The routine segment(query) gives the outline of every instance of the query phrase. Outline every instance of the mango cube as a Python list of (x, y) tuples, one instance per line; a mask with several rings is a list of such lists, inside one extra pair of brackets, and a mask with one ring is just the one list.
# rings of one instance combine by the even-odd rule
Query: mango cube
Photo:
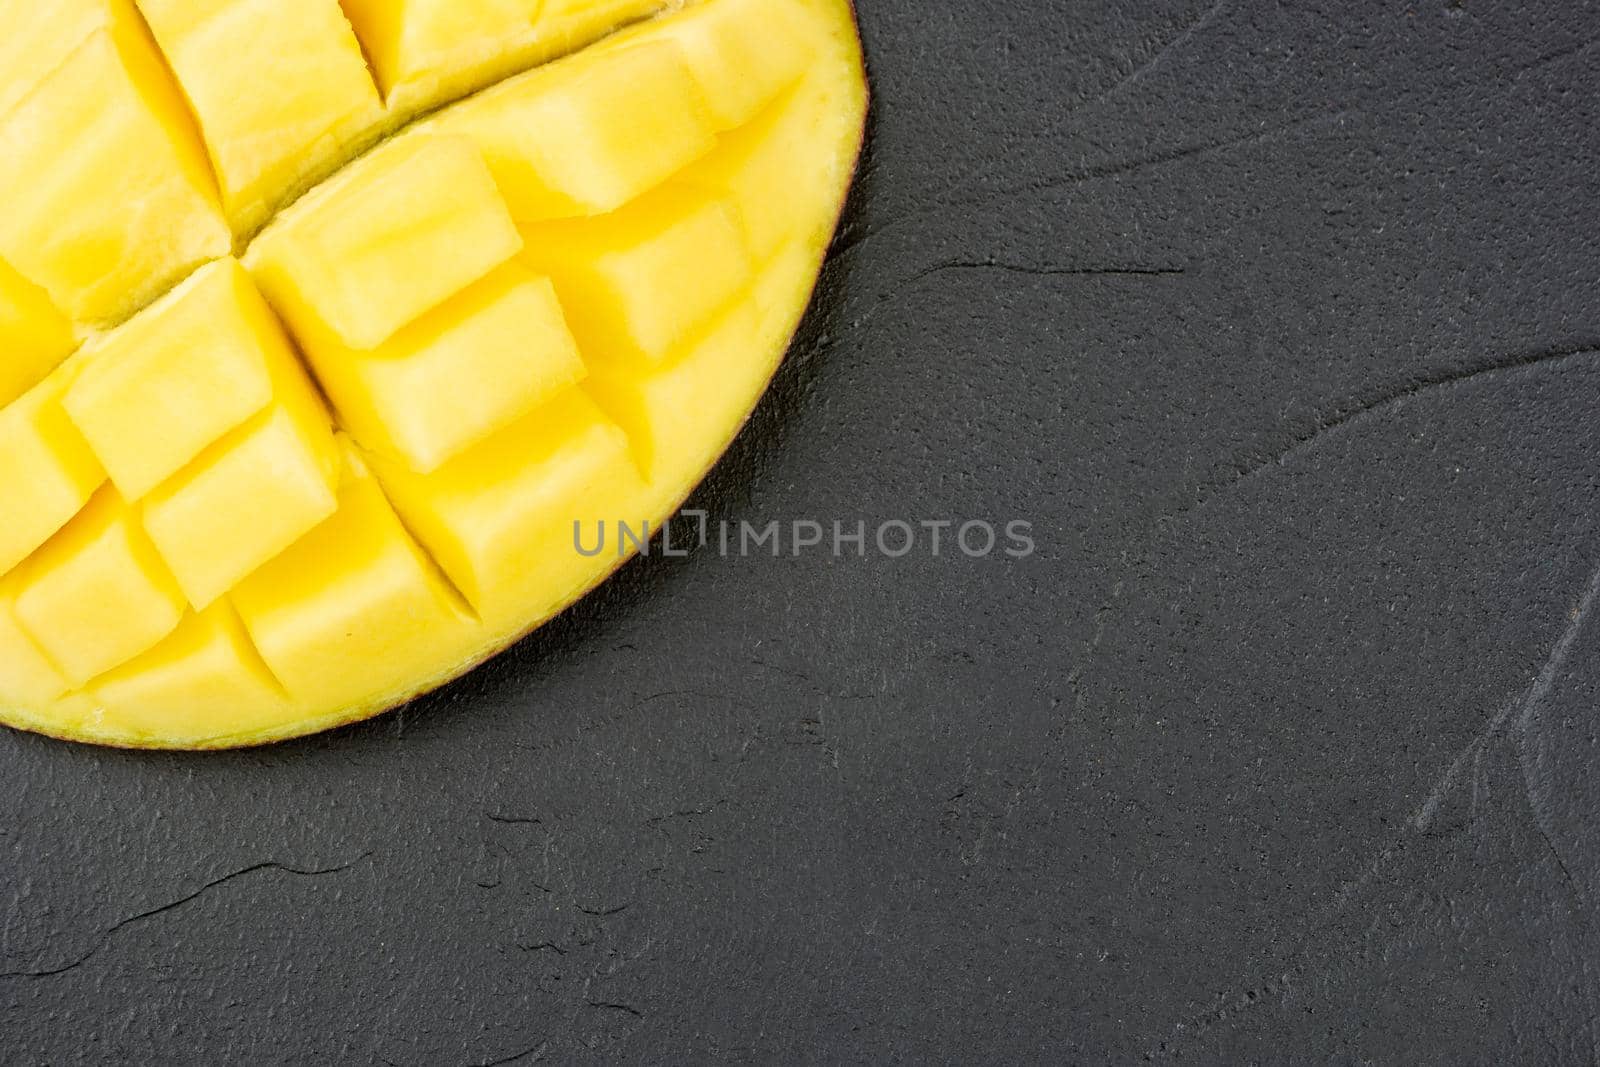
[(209, 739), (243, 731), (283, 713), (289, 703), (286, 695), (261, 659), (233, 608), (224, 603), (197, 614), (191, 612), (168, 638), (137, 658), (93, 682), (94, 696), (114, 714), (120, 727), (137, 736), (174, 737)]
[(625, 502), (641, 483), (625, 435), (580, 389), (575, 389), (431, 474), (422, 476), (377, 458), (373, 467), (402, 518), (476, 609), (494, 612), (531, 584), (553, 597), (567, 596), (586, 569), (574, 543), (576, 522), (592, 533), (598, 523), (631, 522), (636, 530), (644, 517), (625, 514)]
[(124, 498), (136, 501), (171, 477), (215, 441), (261, 410), (272, 400), (274, 376), (290, 374), (296, 359), (278, 323), (239, 264), (230, 258), (205, 267), (186, 283), (109, 336), (91, 352), (91, 358), (65, 397), (65, 407)]
[[(276, 676), (298, 701), (331, 708), (355, 705), (383, 692), (462, 640), (469, 623), (431, 563), (411, 539), (369, 472), (350, 454), (336, 514), (239, 586), (231, 596), (257, 648)], [(352, 663), (368, 664), (369, 670), (351, 671)]]
[(571, 45), (586, 43), (598, 35), (660, 11), (669, 5), (661, 0), (543, 0), (537, 24), (542, 33), (563, 38)]
[(848, 0), (0, 0), (0, 723), (97, 743), (208, 749), (280, 740), (369, 716), (456, 677), (567, 607), (641, 547), (728, 444), (769, 379), (805, 306), (858, 154), (867, 94)]
[(451, 74), (495, 55), (530, 35), (540, 0), (343, 0), (343, 7), (360, 38), (385, 93), (418, 80)]
[(625, 23), (658, 12), (683, 0), (341, 0), (370, 58), (391, 114), (411, 116), (443, 102), (462, 99), (473, 91), (589, 45)]
[(206, 452), (191, 470), (145, 499), (144, 526), (195, 608), (204, 608), (334, 512), (339, 465), (331, 427), (315, 399), (287, 397)]
[(314, 340), (307, 345), (307, 353), (345, 428), (370, 449), (398, 458), (419, 471), (430, 472), (480, 439), (489, 436), (580, 379), (587, 373), (550, 283), (513, 262), (498, 268), (368, 354), (347, 349), (331, 338)]
[(65, 526), (88, 502), (107, 476), (67, 415), (60, 401), (71, 376), (65, 367), (0, 413), (0, 574), (8, 572)]
[(108, 487), (59, 535), (32, 557), (18, 575), (19, 591), (14, 608), (18, 621), (73, 686), (79, 686), (149, 649), (177, 627), (185, 611), (183, 595), (134, 520), (126, 504)]
[(331, 329), (345, 345), (358, 350), (374, 349), (399, 330), (514, 255), (522, 243), (480, 152), (467, 139), (417, 135), (403, 138), (377, 151), (319, 191), (314, 200), (261, 236), (249, 262), (267, 297), (302, 337)]
[(336, 0), (139, 0), (140, 7), (195, 111), (221, 187), (222, 202), (236, 229), (249, 229), (265, 218), (270, 208), (383, 119), (382, 105), (359, 45)]
[[(759, 314), (752, 303), (740, 303), (679, 361), (641, 373), (611, 365), (602, 365), (584, 386), (606, 414), (626, 431), (641, 466), (652, 483), (692, 477), (708, 468), (728, 441), (706, 438), (698, 429), (707, 424), (730, 427), (729, 436), (749, 413), (753, 385), (766, 380), (773, 373), (775, 360), (752, 357), (746, 340), (760, 331)], [(684, 447), (684, 442), (703, 439), (699, 447)]]
[(809, 31), (790, 0), (713, 0), (665, 20), (659, 27), (649, 27), (650, 34), (676, 43), (681, 48), (720, 130), (729, 130), (751, 121), (765, 105), (804, 74), (816, 49)]
[(11, 110), (72, 55), (83, 42), (96, 32), (105, 31), (124, 36), (139, 33), (138, 15), (131, 0), (53, 0), (50, 4), (33, 0), (0, 0), (0, 22), (6, 29), (0, 36), (0, 116)]
[(42, 380), (74, 350), (75, 342), (71, 324), (51, 303), (44, 292), (0, 260), (0, 407), (10, 403)]
[(57, 699), (69, 692), (71, 686), (33, 640), (22, 628), (15, 614), (15, 582), (0, 585), (0, 665), (0, 703), (18, 706), (41, 705)]
[(715, 129), (699, 89), (678, 48), (660, 41), (591, 55), (581, 54), (512, 80), (452, 110), (440, 127), (470, 137), (483, 151), (514, 217), (523, 222), (598, 214), (615, 210), (661, 183), (715, 146)]
[(755, 264), (736, 209), (726, 198), (709, 198), (698, 190), (670, 184), (608, 216), (527, 227), (523, 262), (553, 280), (582, 351), (588, 360), (665, 360), (751, 283)]
[(678, 180), (734, 204), (754, 256), (766, 264), (796, 237), (807, 220), (804, 212), (795, 207), (808, 190), (831, 179), (825, 161), (817, 161), (806, 149), (816, 134), (816, 115), (791, 95), (764, 111), (756, 120), (722, 137), (717, 150), (685, 171)]
[(229, 253), (233, 239), (218, 207), (214, 181), (184, 105), (168, 79), (155, 50), (140, 33), (96, 31), (0, 121), (0, 238), (0, 256), (49, 294), (55, 305), (77, 322), (118, 321), (178, 281), (202, 262)]

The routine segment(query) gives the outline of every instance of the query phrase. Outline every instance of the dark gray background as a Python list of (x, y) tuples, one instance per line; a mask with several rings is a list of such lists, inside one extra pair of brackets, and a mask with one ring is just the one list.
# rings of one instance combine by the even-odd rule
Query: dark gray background
[(815, 309), (761, 414), (698, 499), (719, 519), (1031, 518), (1041, 547), (1034, 559), (647, 560), (487, 670), (395, 716), (278, 749), (204, 758), (106, 753), (8, 733), (0, 741), (7, 814), (0, 832), (0, 1023), (6, 1064), (713, 1062), (1595, 1063), (1600, 1002), (1600, 752), (1597, 748), (1600, 344), (1600, 3), (1392, 2), (861, 0), (877, 96), (865, 168)]

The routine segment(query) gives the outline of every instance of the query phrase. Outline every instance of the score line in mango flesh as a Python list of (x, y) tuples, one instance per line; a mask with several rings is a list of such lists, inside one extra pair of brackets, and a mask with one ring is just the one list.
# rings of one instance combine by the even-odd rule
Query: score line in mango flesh
[(0, 356), (0, 722), (73, 740), (151, 748), (227, 748), (303, 735), (373, 715), (461, 675), (582, 597), (622, 561), (578, 551), (574, 524), (661, 525), (731, 442), (769, 382), (810, 299), (860, 152), (867, 98), (861, 52), (849, 0), (74, 0), (0, 0)]

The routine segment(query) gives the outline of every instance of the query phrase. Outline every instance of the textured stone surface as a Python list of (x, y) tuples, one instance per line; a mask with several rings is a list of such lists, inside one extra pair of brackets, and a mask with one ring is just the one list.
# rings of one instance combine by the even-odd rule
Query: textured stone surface
[(719, 519), (1032, 518), (1041, 551), (1029, 560), (648, 559), (486, 671), (396, 715), (335, 735), (266, 751), (200, 758), (111, 754), (8, 733), (0, 741), (10, 814), (0, 841), (0, 1027), (8, 1063), (433, 1063), (819, 1061), (1594, 1063), (1600, 1007), (1600, 817), (1595, 690), (1600, 681), (1600, 459), (1593, 411), (1600, 398), (1600, 86), (1593, 3), (1349, 5), (1187, 0), (1037, 4), (861, 0), (877, 102), (865, 173), (813, 314), (761, 415), (698, 498)]

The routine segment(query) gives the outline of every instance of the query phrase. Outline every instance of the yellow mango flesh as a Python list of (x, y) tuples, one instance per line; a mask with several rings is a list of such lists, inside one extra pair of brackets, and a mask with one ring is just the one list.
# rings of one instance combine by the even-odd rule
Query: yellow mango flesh
[(460, 56), (475, 60), (479, 54), (495, 54), (531, 30), (539, 5), (535, 0), (346, 0), (345, 8), (367, 50), (379, 83), (385, 92), (459, 64)]
[(541, 597), (548, 613), (573, 595), (574, 523), (590, 530), (615, 515), (625, 515), (645, 487), (629, 454), (628, 437), (582, 389), (575, 389), (430, 475), (379, 461), (376, 471), (403, 518), (474, 608), (492, 618), (525, 610), (531, 597)]
[(175, 579), (166, 571), (128, 506), (107, 487), (57, 536), (22, 566), (14, 612), (25, 630), (72, 684), (80, 686), (131, 658), (171, 632), (182, 618), (185, 602)]
[[(383, 106), (356, 38), (336, 0), (138, 0), (139, 6), (193, 107), (219, 181), (223, 205), (236, 230), (258, 225), (287, 191), (339, 158), (363, 131), (381, 122)], [(236, 49), (240, 40), (252, 42), (249, 50)]]
[(0, 260), (0, 406), (11, 403), (46, 376), (72, 352), (75, 346), (72, 324), (50, 301), (43, 291)]
[(103, 468), (68, 416), (63, 400), (76, 369), (68, 364), (0, 412), (0, 499), (5, 500), (5, 521), (0, 524), (0, 572), (8, 573), (41, 547), (81, 511), (106, 478)]
[(229, 253), (233, 240), (221, 212), (214, 178), (179, 92), (171, 85), (154, 47), (139, 28), (96, 30), (0, 119), (0, 203), (0, 257), (48, 294), (56, 306), (76, 320), (97, 325), (121, 319), (208, 260)]
[(453, 98), (582, 47), (635, 20), (680, 6), (685, 0), (341, 0), (369, 59), (377, 82), (392, 110), (413, 115), (445, 98)]
[(680, 49), (668, 41), (650, 40), (624, 52), (612, 50), (577, 55), (553, 64), (535, 76), (517, 79), (458, 106), (436, 123), (437, 128), (460, 133), (478, 143), (515, 218), (525, 222), (607, 213), (625, 205), (714, 148), (716, 132), (705, 100)]
[(504, 264), (410, 324), (375, 349), (363, 352), (347, 347), (327, 330), (302, 333), (304, 352), (349, 431), (366, 449), (406, 462), (410, 468), (426, 474), (584, 378), (587, 370), (550, 281), (513, 262)]
[[(731, 441), (773, 374), (808, 300), (855, 165), (867, 102), (859, 46), (847, 0), (66, 0), (55, 6), (0, 0), (0, 193), (16, 208), (0, 216), (0, 544), (0, 722), (76, 740), (140, 747), (223, 748), (297, 736), (371, 715), (462, 674), (572, 603), (635, 551), (614, 537), (617, 525), (658, 528)], [(599, 555), (592, 546), (602, 524), (614, 534)]]
[(273, 365), (293, 364), (294, 358), (274, 316), (236, 261), (228, 258), (204, 267), (175, 291), (87, 349), (82, 367), (62, 401), (69, 415), (121, 493), (137, 501), (180, 470), (208, 446), (266, 406), (272, 397)]
[(361, 350), (375, 349), (399, 329), (517, 253), (522, 243), (478, 149), (464, 137), (413, 136), (387, 146), (333, 181), (295, 215), (292, 224), (269, 230), (256, 245), (252, 266), (270, 298), (300, 331), (330, 330), (346, 344)]

